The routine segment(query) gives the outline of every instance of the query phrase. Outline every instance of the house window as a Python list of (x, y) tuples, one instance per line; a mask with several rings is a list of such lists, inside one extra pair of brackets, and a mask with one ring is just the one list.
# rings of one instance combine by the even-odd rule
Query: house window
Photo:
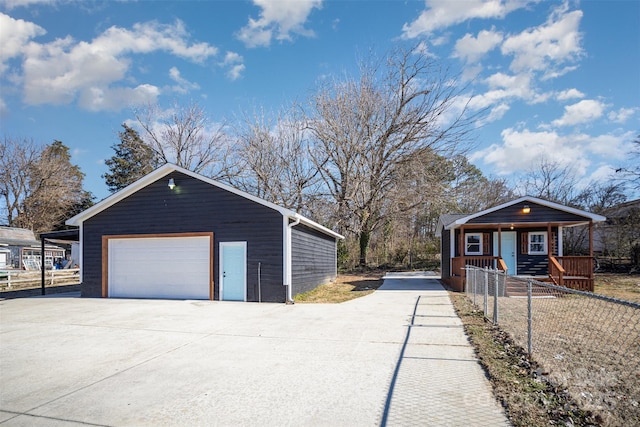
[(529, 254), (539, 255), (543, 255), (547, 254), (547, 232), (528, 232), (528, 244)]
[(482, 255), (483, 245), (482, 233), (469, 233), (465, 235), (465, 255)]

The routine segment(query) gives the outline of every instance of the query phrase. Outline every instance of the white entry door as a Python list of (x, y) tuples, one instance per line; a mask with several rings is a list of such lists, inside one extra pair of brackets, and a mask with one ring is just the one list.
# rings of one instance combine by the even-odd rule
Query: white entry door
[(246, 301), (246, 242), (220, 242), (220, 285), (221, 300), (236, 301)]
[(494, 240), (493, 238), (494, 246), (494, 254), (497, 256), (501, 256), (507, 265), (509, 275), (517, 275), (517, 260), (516, 258), (517, 244), (516, 231), (503, 232), (500, 233), (501, 237), (501, 248), (502, 254), (498, 254), (498, 233), (494, 231)]

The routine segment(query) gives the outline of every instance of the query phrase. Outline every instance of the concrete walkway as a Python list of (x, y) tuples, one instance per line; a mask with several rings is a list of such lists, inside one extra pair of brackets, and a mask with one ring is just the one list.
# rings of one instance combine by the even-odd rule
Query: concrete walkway
[(413, 275), (388, 277), (378, 292), (343, 304), (268, 304), (196, 301), (85, 299), (75, 297), (31, 298), (0, 301), (0, 426), (160, 426), (164, 425), (243, 426), (428, 426), (507, 425), (504, 414), (494, 400), (489, 385), (469, 345), (445, 291), (433, 276)]
[(488, 382), (463, 329), (462, 322), (456, 314), (447, 292), (437, 280), (415, 273), (387, 274), (383, 286), (377, 291), (381, 294), (403, 292), (410, 293), (415, 301), (414, 309), (407, 327), (406, 334), (389, 390), (381, 425), (394, 426), (500, 426), (509, 425), (503, 410), (496, 402)]

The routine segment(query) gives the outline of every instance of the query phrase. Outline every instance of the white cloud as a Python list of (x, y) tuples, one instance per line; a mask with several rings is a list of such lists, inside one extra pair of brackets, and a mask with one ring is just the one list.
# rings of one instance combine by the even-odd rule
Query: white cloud
[(577, 103), (565, 107), (563, 116), (559, 119), (553, 121), (552, 124), (556, 126), (564, 126), (580, 124), (589, 122), (602, 116), (605, 106), (603, 103), (595, 100), (582, 100)]
[(176, 67), (172, 67), (169, 71), (169, 77), (178, 84), (172, 87), (173, 92), (184, 94), (192, 90), (196, 90), (201, 87), (196, 83), (190, 82), (182, 77), (180, 72)]
[(0, 5), (4, 6), (9, 10), (13, 9), (17, 7), (24, 7), (32, 5), (41, 4), (53, 4), (60, 0), (0, 0)]
[(611, 111), (608, 115), (608, 119), (613, 122), (618, 123), (624, 123), (631, 117), (635, 114), (638, 109), (636, 108), (621, 108), (616, 111)]
[(509, 13), (517, 9), (524, 7), (531, 2), (524, 0), (517, 0), (513, 1), (507, 0), (469, 0), (459, 1), (437, 0), (425, 0), (425, 9), (418, 18), (409, 24), (405, 23), (402, 30), (404, 38), (411, 39), (423, 35), (427, 35), (444, 28), (475, 18), (485, 19), (492, 18), (502, 19)]
[(223, 67), (227, 67), (226, 75), (230, 80), (234, 81), (242, 77), (242, 73), (243, 73), (246, 67), (243, 63), (244, 60), (242, 56), (234, 52), (228, 51), (225, 56), (224, 61), (220, 65)]
[(133, 24), (133, 30), (112, 26), (90, 44), (92, 48), (115, 56), (126, 53), (148, 53), (156, 51), (165, 51), (171, 54), (199, 63), (217, 54), (217, 49), (205, 42), (189, 44), (187, 40), (189, 35), (182, 21), (178, 20), (172, 25), (153, 22), (139, 23)]
[(506, 113), (510, 108), (511, 107), (507, 104), (505, 103), (501, 103), (491, 109), (490, 113), (486, 119), (486, 122), (492, 122), (498, 120), (500, 120)]
[(583, 93), (578, 90), (574, 88), (566, 90), (560, 92), (556, 95), (556, 99), (560, 101), (568, 100), (571, 99), (582, 98), (585, 96)]
[(467, 34), (456, 42), (454, 49), (454, 57), (459, 57), (469, 62), (475, 62), (502, 42), (504, 36), (499, 32), (497, 32), (492, 29), (491, 31), (485, 30), (479, 31), (477, 38), (470, 34)]
[[(189, 60), (196, 63), (200, 63), (217, 54), (217, 48), (206, 43), (189, 43), (189, 34), (180, 20), (171, 25), (160, 24), (156, 22), (140, 23), (136, 24), (130, 29), (111, 27), (91, 41), (77, 41), (69, 37), (42, 44), (31, 41), (22, 48), (23, 74), (22, 79), (25, 103), (33, 105), (48, 104), (67, 104), (77, 100), (81, 107), (94, 111), (119, 109), (154, 100), (160, 93), (159, 89), (151, 84), (140, 84), (132, 87), (126, 83), (134, 54), (150, 53), (160, 51)], [(198, 88), (193, 84), (181, 78), (176, 68), (169, 76), (181, 85), (181, 90)]]
[(78, 103), (81, 108), (91, 111), (118, 111), (124, 108), (130, 108), (141, 105), (151, 104), (155, 103), (160, 93), (159, 89), (152, 85), (145, 84), (132, 88), (127, 87), (107, 88), (93, 87), (83, 90), (80, 94)]
[(46, 31), (41, 27), (33, 23), (25, 21), (21, 19), (15, 19), (7, 15), (0, 13), (0, 46), (3, 46), (0, 49), (0, 75), (4, 73), (8, 66), (6, 63), (9, 59), (22, 55), (23, 50), (30, 40), (38, 36), (46, 34)]
[(502, 131), (501, 135), (503, 140), (501, 144), (494, 144), (487, 148), (474, 153), (470, 157), (470, 161), (480, 161), (494, 166), (498, 174), (504, 175), (528, 171), (543, 161), (548, 160), (559, 162), (560, 166), (573, 166), (579, 175), (584, 175), (590, 162), (586, 154), (584, 140), (588, 137), (581, 135), (561, 136), (555, 132), (533, 132), (527, 129), (520, 131), (509, 128)]
[(308, 17), (314, 8), (321, 8), (322, 4), (322, 0), (281, 0), (277, 1), (263, 0), (253, 0), (254, 4), (262, 9), (260, 13), (260, 18), (256, 19), (250, 18), (248, 24), (237, 33), (237, 38), (243, 42), (247, 47), (269, 46), (273, 38), (279, 41), (288, 40), (292, 40), (292, 34), (296, 34), (308, 37), (313, 36), (314, 32), (304, 27)]
[(517, 174), (535, 168), (542, 161), (551, 161), (557, 163), (562, 167), (571, 167), (576, 173), (578, 177), (591, 176), (593, 172), (589, 169), (595, 165), (601, 165), (609, 161), (623, 161), (630, 149), (630, 142), (633, 138), (633, 131), (620, 134), (605, 134), (593, 136), (582, 133), (577, 133), (562, 135), (554, 131), (531, 131), (527, 129), (517, 130), (509, 127), (501, 132), (502, 141), (474, 153), (470, 157), (471, 162), (481, 162), (493, 166), (499, 175)]
[(488, 91), (473, 98), (470, 105), (475, 109), (485, 108), (498, 103), (503, 103), (507, 100), (511, 100), (520, 99), (529, 102), (535, 102), (538, 98), (535, 92), (531, 87), (531, 76), (528, 74), (508, 75), (503, 73), (495, 73), (483, 81), (490, 87)]
[(562, 65), (568, 62), (573, 62), (583, 55), (581, 44), (581, 35), (578, 29), (583, 13), (579, 10), (568, 12), (565, 4), (552, 12), (545, 24), (534, 28), (528, 29), (514, 36), (507, 37), (502, 46), (501, 50), (504, 55), (513, 55), (514, 58), (510, 65), (510, 69), (516, 73), (524, 71), (541, 71), (544, 78), (557, 77), (576, 68)]
[(611, 134), (605, 134), (593, 137), (589, 139), (587, 149), (589, 152), (607, 159), (608, 160), (626, 160), (631, 149), (631, 145), (630, 141), (634, 138), (634, 132), (627, 132), (619, 135)]

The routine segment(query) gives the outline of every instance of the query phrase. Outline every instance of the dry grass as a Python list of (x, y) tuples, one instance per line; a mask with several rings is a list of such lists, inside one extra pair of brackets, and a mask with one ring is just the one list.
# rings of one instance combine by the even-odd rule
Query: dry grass
[(629, 301), (640, 303), (640, 275), (616, 274), (611, 274), (597, 273), (595, 279), (595, 293)]
[[(566, 391), (582, 410), (595, 414), (600, 425), (640, 425), (640, 337), (640, 309), (629, 304), (580, 295), (540, 286), (535, 288), (532, 303), (532, 359), (538, 366), (536, 375)], [(498, 297), (499, 326), (519, 348), (526, 348), (528, 343), (527, 298)], [(597, 278), (596, 293), (627, 301), (638, 301), (637, 276), (601, 274)], [(493, 312), (493, 297), (491, 297), (488, 306), (489, 318)], [(482, 306), (482, 297), (475, 301)]]
[(464, 294), (450, 292), (450, 297), (480, 360), (491, 382), (496, 396), (503, 405), (511, 423), (515, 426), (536, 426), (559, 425), (582, 426), (599, 424), (599, 420), (590, 412), (581, 410), (571, 396), (563, 389), (552, 383), (546, 378), (537, 374), (539, 369), (535, 361), (529, 359), (521, 347), (512, 341), (511, 337), (501, 329), (484, 319), (482, 311), (477, 309)]
[(308, 292), (296, 295), (293, 300), (297, 303), (340, 303), (370, 294), (376, 289), (382, 285), (383, 272), (370, 272), (372, 273), (350, 274), (339, 274), (335, 282), (320, 286)]

